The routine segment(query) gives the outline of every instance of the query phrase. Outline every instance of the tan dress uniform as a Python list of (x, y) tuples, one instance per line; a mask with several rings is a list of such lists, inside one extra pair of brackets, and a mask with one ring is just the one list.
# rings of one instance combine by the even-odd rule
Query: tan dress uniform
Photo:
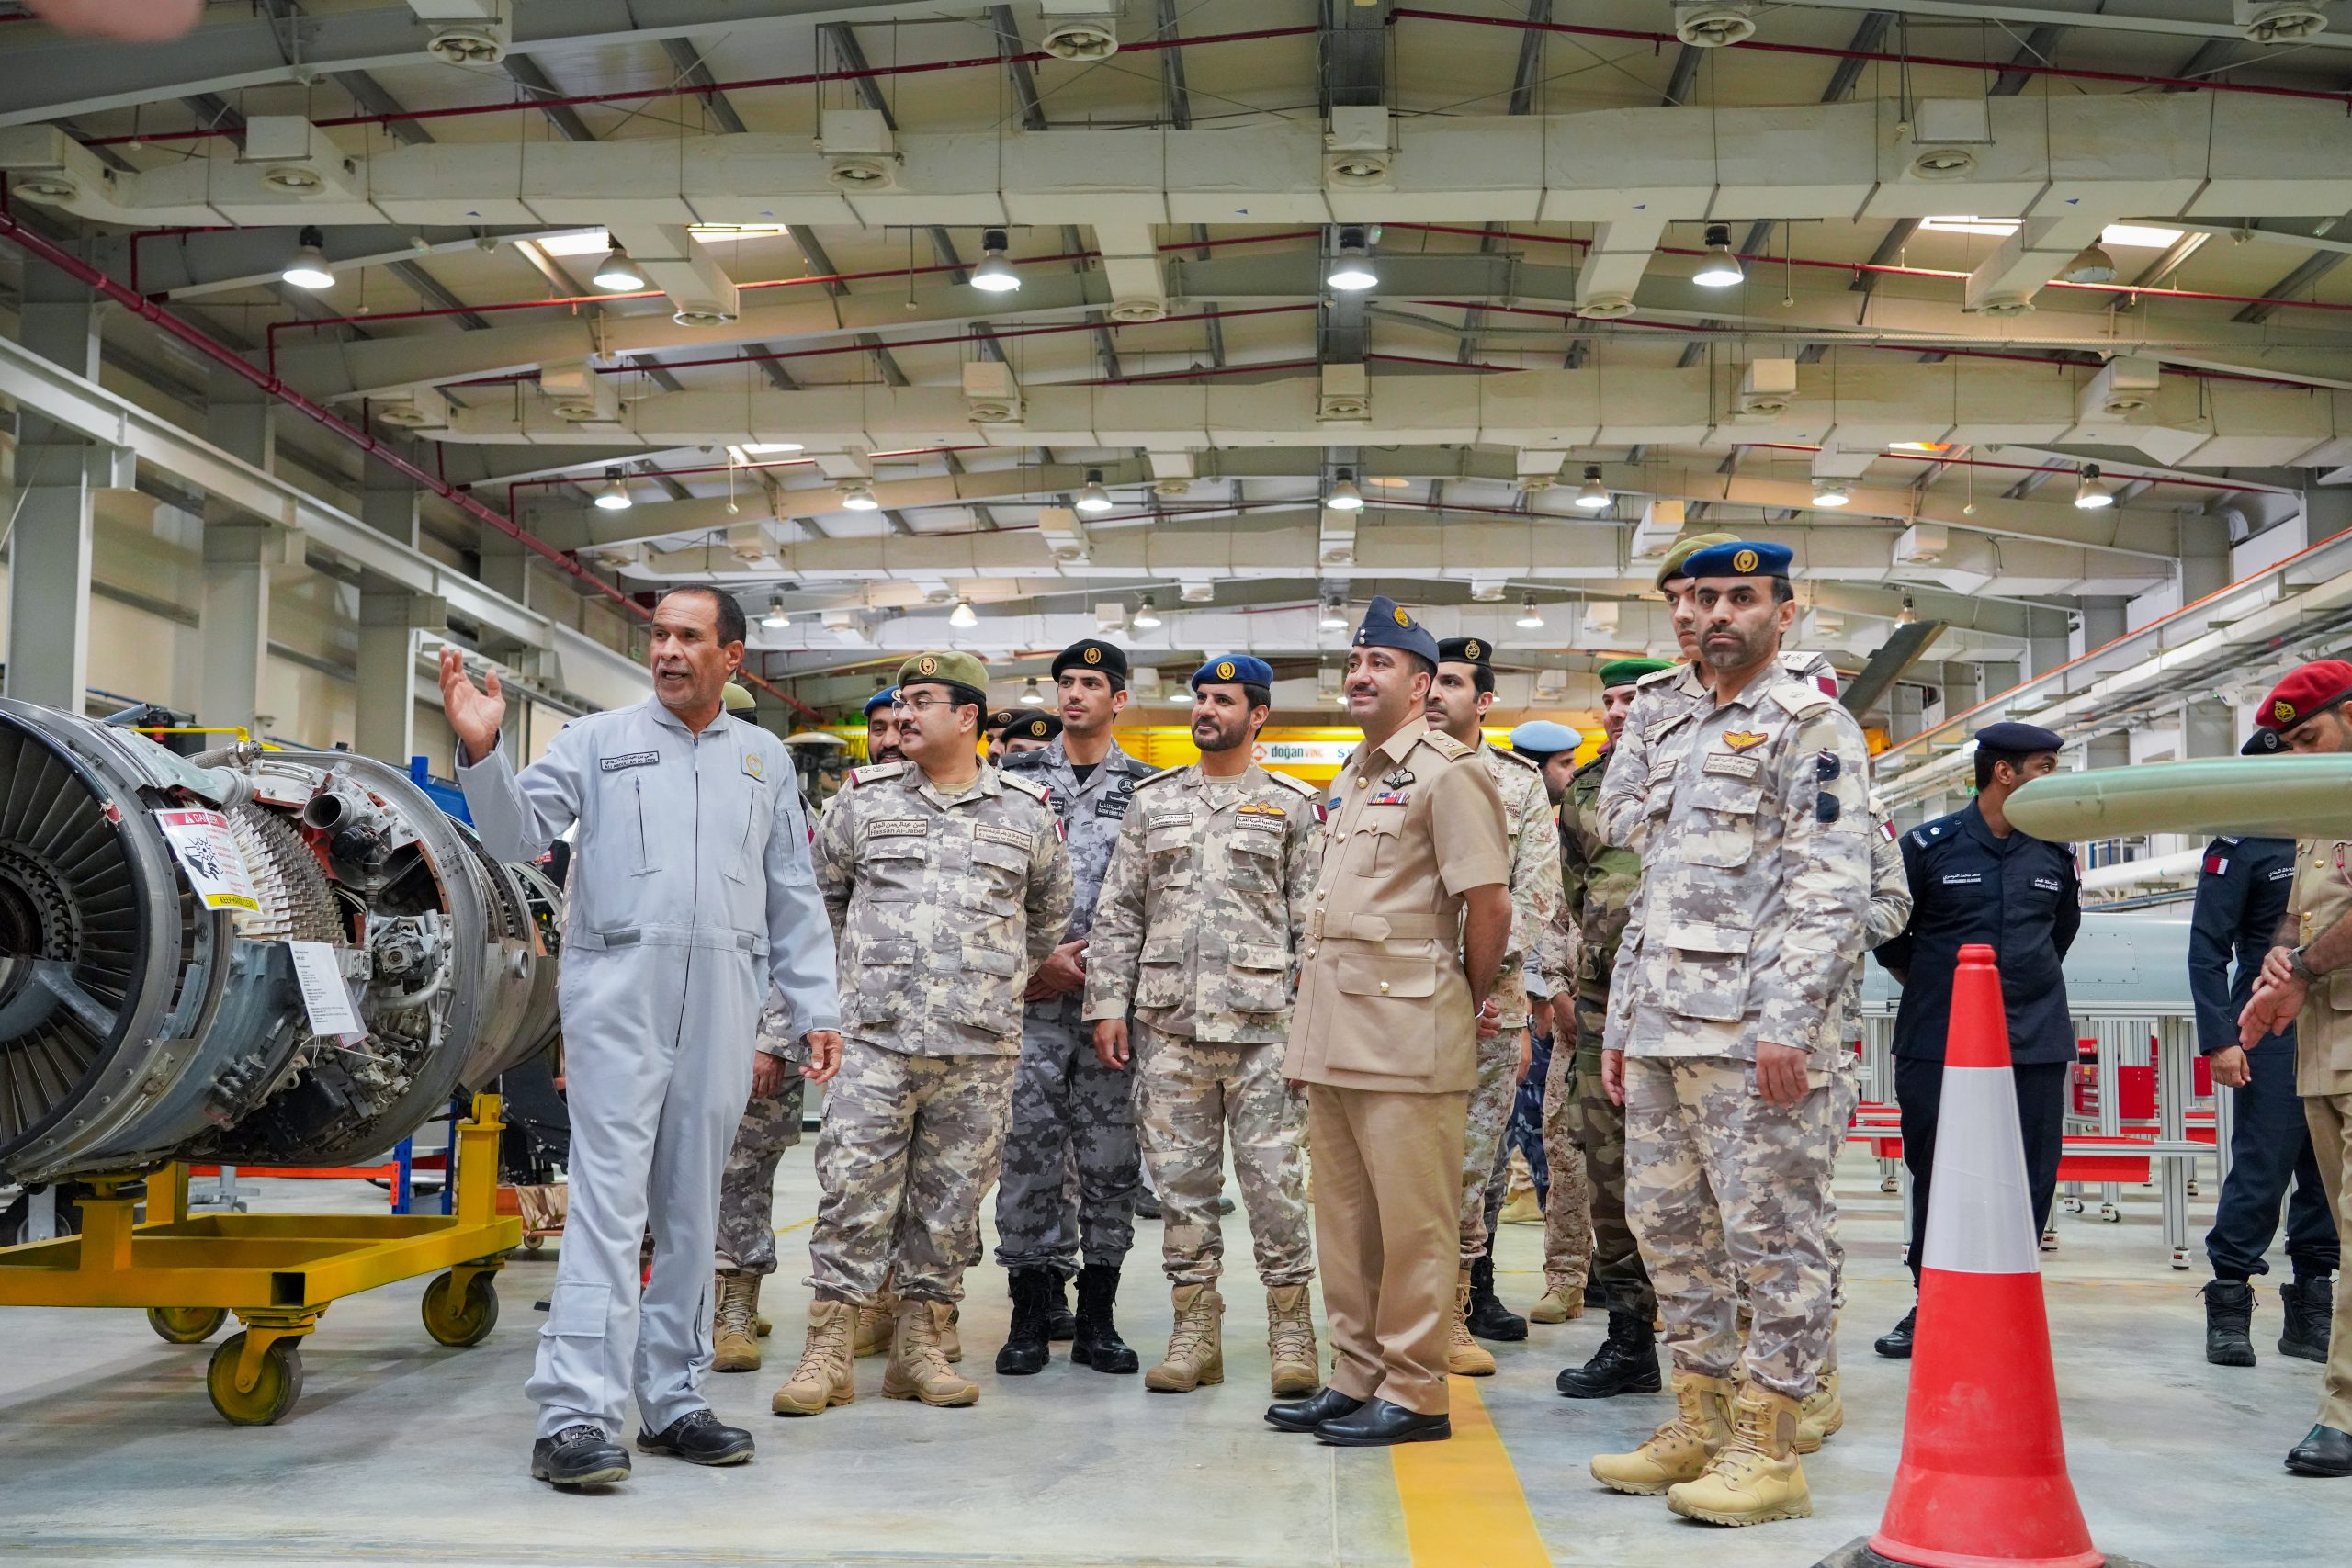
[[(2321, 1179), (2345, 1247), (2352, 1250), (2352, 969), (2341, 969), (2314, 980), (2297, 1020), (2297, 1091), (2302, 1100)], [(2288, 913), (2298, 922), (2300, 943), (2308, 943), (2352, 911), (2352, 841), (2302, 840), (2297, 843), (2297, 872)], [(2338, 1280), (2318, 1423), (2340, 1431), (2352, 1431), (2352, 1283)]]
[(1309, 1137), (1316, 1165), (1316, 1239), (1335, 1356), (1329, 1386), (1357, 1401), (1377, 1397), (1423, 1416), (1448, 1410), (1443, 1354), (1458, 1267), (1460, 1181), (1468, 1094), (1476, 1079), (1476, 1004), (1458, 954), (1463, 896), (1472, 888), (1507, 883), (1510, 866), (1501, 798), (1473, 750), (1415, 717), (1379, 745), (1361, 745), (1332, 784), (1284, 1076), (1309, 1085)]

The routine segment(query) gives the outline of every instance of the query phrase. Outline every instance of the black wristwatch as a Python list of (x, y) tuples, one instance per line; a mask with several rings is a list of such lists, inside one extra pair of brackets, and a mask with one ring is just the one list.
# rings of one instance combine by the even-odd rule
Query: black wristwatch
[(2306, 954), (2307, 946), (2298, 946), (2289, 950), (2287, 961), (2291, 973), (2308, 985), (2321, 976), (2310, 966)]

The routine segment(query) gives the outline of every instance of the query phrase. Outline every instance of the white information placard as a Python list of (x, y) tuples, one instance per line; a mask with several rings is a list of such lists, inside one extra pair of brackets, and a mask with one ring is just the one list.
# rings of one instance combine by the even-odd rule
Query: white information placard
[(259, 912), (258, 899), (243, 859), (232, 837), (226, 817), (208, 809), (175, 809), (157, 812), (158, 822), (204, 908)]
[(327, 1036), (362, 1036), (368, 1032), (353, 1004), (338, 964), (337, 950), (327, 942), (288, 941), (288, 945), (300, 987), (312, 1033)]

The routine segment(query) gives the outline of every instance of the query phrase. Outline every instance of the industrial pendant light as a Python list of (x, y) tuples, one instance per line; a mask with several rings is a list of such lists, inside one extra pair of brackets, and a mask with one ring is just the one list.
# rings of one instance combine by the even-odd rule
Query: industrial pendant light
[(1164, 623), (1156, 612), (1154, 597), (1149, 592), (1140, 595), (1138, 606), (1129, 623), (1134, 628), (1146, 630), (1157, 628)]
[(1045, 699), (1036, 676), (1028, 677), (1019, 699), (1022, 705), (1039, 706), (1044, 705)]
[(846, 510), (866, 512), (879, 510), (880, 503), (874, 494), (870, 481), (858, 480), (843, 485), (842, 491), (842, 505)]
[(1573, 500), (1573, 504), (1583, 511), (1598, 511), (1608, 507), (1611, 501), (1611, 492), (1602, 481), (1600, 468), (1596, 465), (1586, 465), (1583, 481)]
[(2067, 265), (2060, 275), (2061, 279), (2068, 283), (2096, 285), (2113, 281), (2117, 275), (2117, 267), (2110, 254), (2098, 243), (2094, 242), (2081, 250)]
[(1366, 231), (1361, 228), (1350, 227), (1342, 230), (1339, 252), (1327, 276), (1327, 283), (1335, 289), (1349, 292), (1366, 291), (1377, 286), (1379, 279), (1372, 263)]
[(1814, 484), (1811, 504), (1816, 508), (1837, 508), (1846, 506), (1849, 502), (1850, 495), (1843, 481), (1827, 478), (1815, 478)]
[(599, 509), (615, 512), (626, 510), (633, 506), (633, 501), (627, 490), (618, 468), (605, 469), (605, 482), (595, 494), (593, 503)]
[(1102, 484), (1102, 469), (1090, 468), (1086, 472), (1085, 481), (1076, 499), (1075, 505), (1077, 511), (1091, 513), (1100, 513), (1113, 510), (1114, 501)]
[(1518, 627), (1525, 629), (1541, 629), (1546, 623), (1540, 613), (1535, 596), (1532, 592), (1523, 597), (1521, 612), (1514, 623)]
[(1344, 601), (1336, 593), (1323, 599), (1318, 619), (1318, 626), (1323, 629), (1345, 629), (1348, 625), (1348, 618)]
[(335, 277), (332, 266), (322, 249), (323, 235), (318, 227), (303, 227), (298, 237), (298, 249), (280, 275), (282, 282), (314, 292), (334, 287)]
[(2116, 498), (2101, 480), (2098, 464), (2086, 464), (2081, 470), (2074, 503), (2076, 508), (2086, 510), (2104, 509), (2113, 505)]
[(629, 258), (624, 247), (616, 242), (591, 278), (597, 288), (611, 292), (632, 292), (647, 288), (647, 278)]
[(789, 626), (789, 616), (779, 595), (772, 598), (768, 612), (760, 619), (763, 626), (772, 629), (782, 629)]
[(1336, 478), (1325, 498), (1324, 504), (1329, 510), (1347, 512), (1359, 512), (1364, 507), (1364, 499), (1355, 481), (1352, 469), (1344, 467), (1338, 469)]
[(949, 625), (960, 629), (971, 629), (978, 625), (978, 617), (968, 598), (958, 598), (948, 617)]
[(1022, 281), (1005, 259), (1009, 243), (1006, 231), (1001, 229), (989, 229), (983, 232), (983, 259), (970, 277), (971, 286), (987, 292), (1009, 292), (1020, 290)]
[(1736, 286), (1745, 280), (1744, 270), (1738, 259), (1731, 251), (1729, 227), (1724, 223), (1708, 224), (1704, 231), (1707, 254), (1693, 275), (1692, 281), (1699, 286), (1717, 288)]

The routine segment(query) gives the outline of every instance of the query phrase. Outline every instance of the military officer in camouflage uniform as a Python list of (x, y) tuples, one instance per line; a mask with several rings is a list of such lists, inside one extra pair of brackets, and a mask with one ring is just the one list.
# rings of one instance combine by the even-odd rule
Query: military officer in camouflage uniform
[[(1591, 1278), (1609, 1314), (1609, 1335), (1586, 1365), (1563, 1370), (1555, 1385), (1571, 1398), (1605, 1398), (1629, 1393), (1656, 1393), (1661, 1386), (1655, 1345), (1656, 1298), (1625, 1210), (1625, 1118), (1601, 1084), (1601, 1057), (1610, 987), (1622, 935), (1641, 873), (1640, 856), (1604, 843), (1594, 821), (1594, 806), (1642, 678), (1672, 666), (1665, 660), (1624, 658), (1600, 665), (1605, 748), (1572, 775), (1563, 797), (1560, 818), (1565, 903), (1580, 932), (1578, 965), (1566, 1023), (1557, 1025), (1571, 1049), (1555, 1048), (1546, 1097), (1547, 1141), (1586, 1165), (1590, 1190)], [(1567, 1285), (1577, 1238), (1547, 1223), (1545, 1272), (1554, 1291)]]
[(969, 654), (940, 652), (910, 658), (899, 670), (899, 763), (856, 769), (820, 826), (814, 854), (817, 882), (838, 936), (845, 1046), (842, 1069), (829, 1093), (815, 1155), (820, 1201), (810, 1245), (814, 1302), (800, 1364), (773, 1400), (777, 1414), (808, 1416), (853, 1400), (853, 1316), (894, 1280), (898, 1297), (884, 1394), (935, 1405), (971, 1404), (979, 1389), (951, 1371), (944, 1340), (966, 1269), (981, 1257), (978, 1204), (999, 1165), (1020, 1040), (1022, 992), (1067, 925), (1072, 900), (1068, 858), (1043, 786), (982, 765), (976, 751), (988, 675)]
[(1442, 639), (1425, 709), (1428, 725), (1474, 750), (1504, 801), (1512, 911), (1510, 942), (1492, 994), (1498, 1003), (1495, 1034), (1479, 1041), (1476, 1084), (1470, 1097), (1465, 1128), (1460, 1221), (1461, 1258), (1456, 1309), (1449, 1326), (1446, 1369), (1454, 1375), (1492, 1376), (1495, 1358), (1472, 1335), (1510, 1342), (1526, 1338), (1526, 1321), (1509, 1311), (1495, 1294), (1485, 1203), (1518, 1083), (1530, 1056), (1527, 970), (1555, 915), (1560, 888), (1559, 851), (1541, 771), (1517, 752), (1486, 744), (1479, 723), (1496, 701), (1491, 643), (1481, 637)]
[[(1087, 637), (1063, 649), (1052, 661), (1062, 730), (1044, 750), (1005, 757), (1007, 774), (1042, 786), (1065, 829), (1076, 897), (1070, 922), (1060, 945), (1031, 982), (996, 1214), (1000, 1240), (995, 1258), (1007, 1270), (1016, 1307), (997, 1365), (1001, 1374), (1035, 1373), (1048, 1360), (1047, 1325), (1067, 1281), (1077, 1276), (1079, 1300), (1071, 1360), (1105, 1372), (1135, 1372), (1140, 1359), (1120, 1339), (1113, 1315), (1121, 1268), (1133, 1241), (1133, 1210), (1141, 1171), (1131, 1078), (1101, 1064), (1081, 1015), (1091, 925), (1102, 882), (1136, 783), (1153, 771), (1125, 753), (1113, 738), (1112, 725), (1127, 702), (1127, 658), (1115, 644)], [(1074, 1223), (1066, 1194), (1074, 1164), (1079, 1201)]]
[[(1740, 541), (1699, 551), (1685, 563), (1711, 687), (1684, 712), (1646, 732), (1626, 727), (1609, 768), (1609, 789), (1624, 785), (1638, 802), (1644, 869), (1612, 976), (1603, 1057), (1603, 1082), (1626, 1108), (1628, 1207), (1667, 1317), (1679, 1414), (1633, 1453), (1596, 1456), (1593, 1475), (1621, 1492), (1667, 1495), (1674, 1512), (1712, 1523), (1747, 1524), (1809, 1516), (1812, 1505), (1795, 1448), (1803, 1402), (1814, 1393), (1831, 1328), (1831, 1281), (1825, 1236), (1838, 1135), (1833, 1066), (1820, 1055), (1861, 950), (1871, 888), (1866, 749), (1855, 720), (1817, 685), (1789, 674), (1776, 656), (1795, 612), (1784, 547)], [(1755, 1320), (1743, 1352), (1736, 1318), (1743, 1291)]]
[(762, 1280), (777, 1267), (774, 1231), (774, 1179), (782, 1156), (801, 1140), (808, 1051), (805, 1043), (788, 1039), (782, 1012), (771, 1006), (761, 1017), (752, 1095), (737, 1130), (722, 1176), (718, 1208), (714, 1371), (755, 1371), (763, 1363), (757, 1339), (766, 1330), (757, 1310)]
[(1282, 1078), (1281, 1048), (1289, 1032), (1293, 970), (1311, 895), (1319, 803), (1315, 786), (1255, 765), (1250, 750), (1269, 713), (1272, 671), (1262, 660), (1237, 654), (1212, 660), (1194, 672), (1192, 733), (1201, 761), (1152, 774), (1139, 784), (1108, 867), (1091, 932), (1085, 1010), (1101, 1059), (1120, 1071), (1134, 1064), (1144, 1158), (1165, 1209), (1164, 1267), (1173, 1290), (1174, 1325), (1165, 1359), (1145, 1375), (1151, 1391), (1182, 1393), (1223, 1381), (1220, 1199), (1227, 1129), (1248, 1211), (1259, 1276), (1267, 1292), (1272, 1391), (1285, 1397), (1311, 1393), (1320, 1382), (1308, 1289), (1313, 1269), (1305, 1193), (1304, 1098)]

